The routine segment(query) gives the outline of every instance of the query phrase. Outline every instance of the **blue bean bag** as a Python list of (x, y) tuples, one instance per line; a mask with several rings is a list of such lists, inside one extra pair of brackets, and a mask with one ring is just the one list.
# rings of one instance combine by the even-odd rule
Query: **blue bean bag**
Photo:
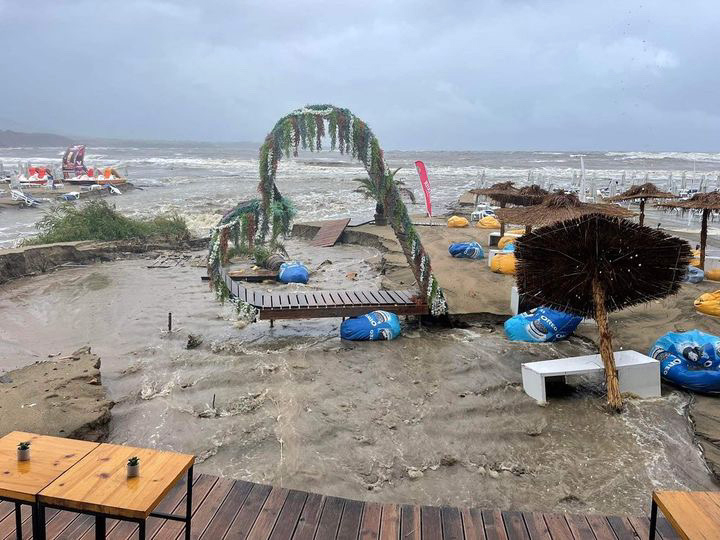
[(289, 262), (287, 263), (283, 263), (280, 267), (278, 276), (278, 280), (284, 283), (300, 283), (307, 284), (309, 277), (309, 271), (301, 262)]
[(364, 315), (350, 318), (343, 321), (340, 328), (341, 338), (345, 340), (360, 341), (368, 340), (372, 341), (381, 340), (392, 340), (399, 336), (401, 332), (400, 321), (396, 314), (381, 310), (377, 310)]
[(581, 317), (548, 308), (538, 308), (516, 315), (507, 320), (504, 325), (505, 332), (508, 339), (515, 341), (522, 341), (539, 343), (556, 341), (565, 338), (573, 332), (582, 320)]
[(649, 351), (649, 356), (661, 362), (661, 375), (663, 379), (685, 389), (696, 392), (710, 394), (720, 394), (720, 337), (695, 330), (683, 333), (667, 333), (656, 341)]
[(453, 257), (458, 258), (481, 259), (485, 256), (482, 248), (479, 243), (474, 241), (472, 242), (462, 242), (454, 243), (449, 246), (449, 252)]
[(683, 282), (696, 283), (701, 283), (704, 279), (704, 271), (697, 267), (692, 266), (688, 266), (686, 272), (683, 277)]
[(503, 247), (502, 252), (514, 252), (515, 250), (515, 244), (513, 241), (512, 243), (508, 243)]

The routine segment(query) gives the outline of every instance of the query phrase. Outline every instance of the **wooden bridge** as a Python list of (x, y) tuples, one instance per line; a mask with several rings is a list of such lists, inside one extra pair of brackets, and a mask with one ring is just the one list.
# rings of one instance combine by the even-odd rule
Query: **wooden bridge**
[[(634, 540), (648, 538), (649, 520), (644, 517), (620, 517), (486, 510), (459, 508), (369, 503), (199, 474), (193, 485), (192, 538), (205, 540), (256, 539), (283, 540), (287, 539), (342, 540), (352, 539), (417, 540)], [(47, 510), (47, 540), (91, 540), (94, 536), (94, 517), (65, 511)], [(173, 540), (183, 537), (183, 523), (151, 517), (147, 523), (147, 538), (158, 540)], [(180, 484), (170, 492), (157, 508), (158, 512), (183, 514), (185, 507), (186, 485)], [(14, 504), (3, 501), (0, 505), (0, 540), (15, 539)], [(137, 524), (107, 520), (107, 539), (128, 540), (137, 538)], [(678, 538), (664, 519), (659, 519), (657, 539), (669, 540)], [(23, 506), (25, 538), (31, 538), (31, 527), (28, 506)]]
[(384, 310), (400, 315), (428, 314), (428, 305), (417, 291), (407, 290), (396, 291), (384, 290), (346, 290), (342, 291), (332, 290), (320, 290), (301, 292), (289, 292), (269, 293), (248, 289), (233, 279), (224, 268), (220, 268), (219, 273), (231, 295), (253, 306), (259, 312), (259, 318), (267, 320), (357, 316), (376, 310)]

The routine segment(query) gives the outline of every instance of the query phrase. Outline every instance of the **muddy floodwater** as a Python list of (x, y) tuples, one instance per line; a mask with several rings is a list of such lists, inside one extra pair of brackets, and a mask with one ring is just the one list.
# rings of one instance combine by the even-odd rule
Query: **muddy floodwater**
[[(551, 396), (549, 405), (540, 407), (521, 391), (520, 363), (592, 352), (592, 345), (578, 338), (556, 344), (533, 345), (507, 342), (500, 326), (476, 324), (463, 328), (419, 328), (413, 320), (406, 323), (403, 337), (391, 342), (351, 343), (339, 340), (339, 320), (278, 321), (272, 330), (267, 321), (245, 326), (234, 322), (230, 308), (219, 305), (201, 277), (205, 269), (186, 266), (148, 269), (149, 259), (134, 259), (74, 268), (12, 282), (0, 288), (0, 373), (87, 345), (102, 358), (102, 380), (116, 404), (110, 428), (110, 441), (195, 453), (201, 472), (366, 500), (538, 510), (639, 514), (647, 511), (651, 489), (715, 489), (686, 419), (687, 395), (665, 387), (659, 400), (629, 400), (624, 415), (607, 414), (598, 383), (584, 380)], [(380, 254), (366, 247), (337, 246), (311, 262), (315, 287), (373, 287), (380, 282), (375, 268)], [(188, 333), (203, 337), (199, 348), (186, 350)], [(290, 243), (291, 255), (305, 254), (306, 245)], [(167, 333), (167, 312), (173, 312), (174, 332)], [(357, 272), (356, 282), (348, 280), (348, 271)]]

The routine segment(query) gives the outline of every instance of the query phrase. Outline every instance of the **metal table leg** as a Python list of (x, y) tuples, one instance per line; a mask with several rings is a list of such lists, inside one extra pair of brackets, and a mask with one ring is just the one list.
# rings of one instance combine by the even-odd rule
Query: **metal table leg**
[(191, 538), (192, 503), (193, 477), (193, 465), (188, 469), (187, 478), (187, 485), (186, 508), (185, 535), (185, 540), (190, 540)]
[(17, 540), (22, 540), (22, 524), (21, 509), (21, 505), (19, 502), (15, 502), (15, 520), (16, 536)]
[(37, 528), (37, 533), (33, 532), (34, 539), (41, 540), (45, 540), (46, 536), (46, 532), (45, 527), (46, 527), (45, 520), (45, 507), (42, 503), (37, 503), (37, 514), (36, 518)]
[(96, 515), (95, 520), (95, 540), (104, 540), (106, 537), (106, 518), (100, 515)]
[(139, 534), (138, 536), (139, 540), (146, 540), (146, 522), (147, 521), (143, 520), (139, 522)]
[(654, 499), (652, 500), (651, 513), (650, 523), (649, 536), (649, 540), (655, 540), (656, 533), (657, 511), (657, 505)]

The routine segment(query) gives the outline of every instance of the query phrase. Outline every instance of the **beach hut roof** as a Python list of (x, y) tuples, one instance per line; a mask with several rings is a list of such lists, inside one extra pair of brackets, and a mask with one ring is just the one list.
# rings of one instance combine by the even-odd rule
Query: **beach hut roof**
[(720, 192), (711, 192), (709, 193), (698, 193), (694, 195), (689, 199), (685, 200), (676, 200), (657, 203), (657, 206), (668, 208), (695, 209), (712, 210), (720, 210)]
[(647, 228), (623, 219), (596, 213), (536, 229), (517, 240), (515, 250), (518, 291), (540, 305), (588, 317), (595, 317), (592, 280), (599, 279), (605, 291), (605, 308), (609, 312), (673, 294), (679, 289), (682, 277), (691, 256), (689, 243), (656, 229)]
[(630, 187), (629, 189), (622, 193), (613, 197), (607, 199), (611, 201), (622, 201), (638, 199), (659, 198), (675, 198), (676, 196), (669, 192), (662, 192), (652, 183), (647, 182), (641, 185), (635, 185)]
[(634, 212), (613, 204), (602, 204), (582, 203), (576, 195), (555, 193), (544, 198), (541, 203), (531, 206), (499, 209), (496, 213), (501, 222), (530, 226), (542, 226), (577, 218), (585, 215), (595, 213), (618, 217), (631, 217)]

